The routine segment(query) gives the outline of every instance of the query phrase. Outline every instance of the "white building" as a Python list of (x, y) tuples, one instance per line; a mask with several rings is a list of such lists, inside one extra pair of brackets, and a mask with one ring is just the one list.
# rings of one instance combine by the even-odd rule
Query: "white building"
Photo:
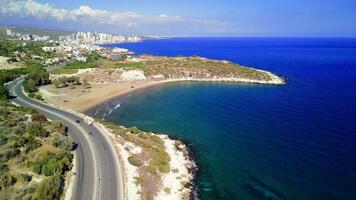
[(6, 31), (6, 35), (10, 35), (11, 37), (12, 34), (12, 30), (8, 29)]
[(76, 60), (79, 61), (86, 62), (87, 61), (87, 57), (81, 56), (83, 57), (77, 57)]
[(46, 52), (51, 52), (59, 50), (58, 49), (58, 47), (50, 47), (44, 46), (46, 47), (42, 47), (42, 50)]

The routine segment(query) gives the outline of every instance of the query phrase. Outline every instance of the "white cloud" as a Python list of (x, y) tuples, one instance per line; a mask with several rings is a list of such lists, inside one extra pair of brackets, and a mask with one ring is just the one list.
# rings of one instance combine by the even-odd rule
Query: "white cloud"
[(210, 32), (216, 30), (221, 31), (231, 29), (231, 24), (227, 22), (215, 20), (188, 19), (180, 16), (172, 16), (165, 14), (155, 16), (153, 15), (143, 15), (139, 13), (130, 11), (124, 12), (96, 9), (83, 5), (78, 8), (74, 9), (59, 8), (47, 3), (40, 3), (33, 0), (0, 0), (0, 15), (25, 17), (29, 16), (45, 20), (51, 18), (60, 22), (67, 21), (84, 24), (90, 24), (113, 25), (123, 27), (133, 27), (157, 25), (161, 26), (168, 25), (173, 23), (190, 24), (191, 26), (195, 25), (208, 28)]

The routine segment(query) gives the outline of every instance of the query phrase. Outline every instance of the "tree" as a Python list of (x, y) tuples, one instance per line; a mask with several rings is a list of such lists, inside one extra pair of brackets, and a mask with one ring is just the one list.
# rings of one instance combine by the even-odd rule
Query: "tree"
[(25, 90), (27, 90), (29, 92), (35, 92), (39, 89), (37, 89), (35, 80), (31, 79), (28, 79), (25, 83)]

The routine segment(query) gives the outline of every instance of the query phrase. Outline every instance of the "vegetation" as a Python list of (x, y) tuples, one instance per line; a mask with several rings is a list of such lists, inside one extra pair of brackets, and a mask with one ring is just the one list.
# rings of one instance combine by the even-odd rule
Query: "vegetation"
[(103, 58), (98, 54), (99, 53), (93, 52), (89, 54), (88, 54), (87, 58), (87, 62), (91, 62), (89, 63), (97, 61)]
[(80, 61), (74, 61), (65, 65), (62, 71), (58, 71), (56, 72), (73, 72), (71, 71), (63, 71), (64, 70), (83, 69), (92, 68), (96, 68), (102, 65), (100, 64), (107, 59), (102, 58), (98, 53), (94, 52), (87, 54), (87, 58), (86, 62)]
[(70, 63), (69, 63), (64, 66), (63, 69), (79, 69), (94, 68), (98, 67), (97, 63), (95, 62), (87, 62), (79, 61), (75, 61)]
[(145, 64), (141, 62), (134, 62), (128, 63), (120, 62), (122, 63), (118, 63), (116, 67), (118, 68), (122, 68), (128, 70), (138, 69), (142, 67)]
[(55, 175), (45, 180), (41, 183), (39, 185), (36, 189), (35, 193), (34, 194), (33, 199), (38, 200), (48, 200), (59, 199), (63, 189), (63, 183), (64, 181), (62, 177), (58, 175)]
[(81, 85), (82, 83), (80, 82), (80, 78), (75, 76), (71, 76), (69, 77), (62, 77), (57, 79), (53, 81), (54, 86), (57, 88), (61, 88), (70, 86)]
[[(60, 199), (63, 192), (64, 174), (72, 168), (73, 151), (73, 141), (66, 135), (63, 125), (58, 121), (49, 122), (46, 117), (31, 108), (19, 107), (6, 103), (6, 101), (0, 101), (0, 108), (0, 199)], [(32, 180), (35, 175), (36, 181)]]
[(18, 68), (20, 69), (1, 70), (0, 71), (0, 82), (2, 83), (6, 83), (15, 79), (27, 73), (27, 69), (23, 68)]
[(265, 73), (252, 68), (245, 67), (231, 62), (223, 61), (219, 61), (207, 59), (199, 57), (163, 57), (141, 56), (149, 60), (139, 67), (144, 71), (146, 75), (155, 75), (160, 74), (168, 78), (176, 78), (189, 77), (200, 78), (215, 77), (234, 77), (251, 79), (264, 80), (269, 80), (271, 79), (269, 75)]
[(26, 69), (12, 69), (10, 70), (0, 70), (0, 101), (4, 101), (8, 99), (8, 92), (4, 85), (4, 83), (6, 83), (15, 79), (28, 72), (27, 71)]
[(143, 70), (146, 77), (161, 75), (159, 77), (176, 79), (183, 78), (203, 79), (216, 78), (235, 78), (265, 81), (271, 81), (272, 79), (269, 73), (226, 61), (221, 61), (208, 59), (194, 56), (192, 57), (172, 57), (152, 56), (144, 55), (139, 57), (142, 61), (138, 62), (134, 62), (101, 58), (93, 59), (85, 63), (73, 64), (68, 65), (67, 68), (79, 69), (83, 68), (98, 67), (102, 69), (112, 69), (119, 68), (125, 70)]
[(66, 74), (73, 74), (78, 73), (78, 69), (69, 69), (59, 68), (61, 69), (57, 69), (50, 72), (50, 73), (55, 75)]
[(150, 186), (155, 184), (159, 185), (161, 180), (161, 175), (170, 172), (170, 157), (165, 148), (164, 142), (161, 137), (151, 133), (147, 133), (142, 131), (136, 127), (127, 128), (123, 128), (115, 125), (109, 122), (101, 122), (106, 126), (111, 129), (114, 134), (117, 134), (125, 140), (123, 141), (131, 142), (138, 146), (142, 148), (142, 152), (128, 156), (128, 162), (132, 165), (138, 167), (138, 171), (140, 175), (136, 180), (136, 183), (141, 185), (143, 189), (141, 192), (141, 198), (144, 199), (154, 196), (155, 192), (157, 192), (154, 187)]
[(38, 88), (39, 86), (48, 84), (51, 82), (49, 78), (49, 74), (44, 68), (40, 66), (35, 66), (37, 67), (32, 67), (28, 69), (29, 71), (26, 77), (23, 85), (26, 92), (30, 92), (30, 93), (38, 91)]
[(35, 56), (36, 56), (44, 58), (52, 58), (56, 55), (52, 52), (46, 52), (42, 50), (42, 47), (50, 45), (53, 46), (53, 44), (49, 44), (44, 42), (32, 41), (26, 41), (26, 42), (18, 40), (3, 38), (4, 37), (0, 38), (0, 56), (11, 57), (9, 58), (13, 60), (15, 59), (16, 61), (15, 57), (19, 57), (21, 61), (32, 60), (34, 55)]
[[(60, 122), (57, 121), (49, 122), (45, 116), (33, 109), (22, 107), (16, 107), (8, 102), (8, 92), (4, 86), (4, 84), (22, 75), (27, 74), (24, 86), (27, 91), (32, 92), (36, 91), (38, 86), (50, 83), (49, 76), (43, 65), (35, 61), (28, 61), (24, 62), (25, 68), (6, 70), (0, 70), (0, 199), (60, 199), (63, 192), (64, 174), (72, 168), (73, 151), (73, 142), (66, 134), (64, 129)], [(30, 92), (29, 96), (39, 99), (43, 98)], [(36, 181), (31, 180), (36, 175)]]
[(139, 167), (145, 163), (140, 159), (139, 158), (134, 156), (130, 156), (128, 159), (129, 163), (134, 166)]

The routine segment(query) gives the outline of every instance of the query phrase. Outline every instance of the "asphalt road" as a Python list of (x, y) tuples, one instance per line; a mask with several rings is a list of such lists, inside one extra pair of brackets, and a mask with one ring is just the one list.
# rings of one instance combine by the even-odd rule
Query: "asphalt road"
[(123, 199), (123, 189), (122, 179), (117, 156), (114, 149), (113, 145), (97, 125), (87, 125), (82, 117), (67, 111), (51, 106), (39, 101), (31, 99), (25, 95), (22, 85), (22, 79), (18, 79), (8, 84), (10, 95), (16, 97), (10, 100), (19, 105), (32, 107), (44, 114), (50, 119), (55, 120), (60, 120), (68, 129), (68, 133), (78, 145), (75, 151), (77, 160), (76, 176), (75, 181), (75, 185), (73, 189), (73, 195), (74, 199), (79, 199), (88, 200), (92, 199), (109, 200)]

